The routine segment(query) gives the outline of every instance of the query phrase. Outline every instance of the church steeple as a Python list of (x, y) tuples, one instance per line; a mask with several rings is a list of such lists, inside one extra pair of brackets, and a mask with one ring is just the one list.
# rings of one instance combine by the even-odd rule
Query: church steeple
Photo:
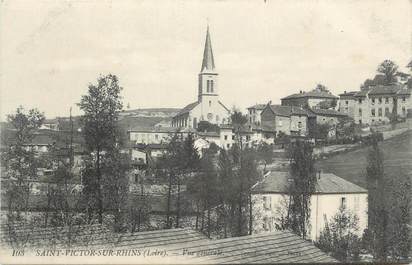
[(203, 59), (201, 68), (201, 72), (213, 72), (215, 68), (215, 66), (212, 48), (210, 34), (209, 30), (209, 26), (208, 24), (207, 29), (205, 44), (203, 56)]
[(211, 105), (213, 105), (214, 101), (217, 101), (218, 91), (218, 74), (215, 69), (214, 57), (213, 54), (210, 35), (209, 26), (207, 26), (206, 38), (205, 43), (202, 63), (201, 70), (198, 77), (199, 78), (198, 95), (198, 101), (202, 102), (206, 100)]

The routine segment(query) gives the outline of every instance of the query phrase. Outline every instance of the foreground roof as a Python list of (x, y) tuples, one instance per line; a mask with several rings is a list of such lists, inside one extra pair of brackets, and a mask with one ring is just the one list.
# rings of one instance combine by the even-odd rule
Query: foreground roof
[[(319, 178), (317, 174), (318, 179), (315, 192), (317, 194), (337, 194), (360, 193), (367, 193), (367, 190), (357, 185), (335, 175), (331, 173), (321, 173)], [(263, 181), (255, 185), (253, 189), (253, 193), (261, 194), (262, 193), (277, 193), (284, 194), (288, 192), (288, 187), (291, 182), (291, 178), (289, 172), (273, 171), (268, 174)]]
[[(337, 262), (332, 258), (317, 248), (311, 242), (306, 241), (289, 231), (279, 231), (269, 232), (245, 236), (214, 240), (209, 239), (199, 232), (191, 229), (184, 228), (170, 229), (142, 232), (118, 234), (110, 232), (105, 226), (97, 225), (93, 225), (89, 227), (81, 227), (75, 243), (77, 247), (83, 244), (89, 249), (137, 250), (152, 249), (163, 250), (167, 252), (166, 258), (158, 259), (156, 263), (183, 263), (187, 264), (204, 263), (212, 264), (233, 263), (245, 264), (254, 263), (302, 263)], [(40, 228), (35, 230), (36, 238), (42, 238), (40, 243), (44, 245), (51, 244), (56, 245), (53, 241), (49, 229), (44, 229)], [(86, 239), (84, 243), (81, 238), (89, 236), (92, 231), (96, 232), (91, 241)], [(150, 263), (149, 261), (155, 261), (151, 256), (145, 256), (143, 262)], [(140, 256), (133, 256), (134, 262), (139, 261)], [(28, 242), (31, 246), (35, 245), (38, 240)], [(66, 236), (64, 227), (61, 231), (62, 237)], [(58, 241), (57, 246), (61, 246)]]

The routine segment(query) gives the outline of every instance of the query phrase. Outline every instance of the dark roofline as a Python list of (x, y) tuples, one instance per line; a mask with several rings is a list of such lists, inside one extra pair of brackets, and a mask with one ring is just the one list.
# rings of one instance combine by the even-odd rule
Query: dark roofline
[[(353, 192), (355, 191), (347, 192), (323, 192), (315, 191), (317, 192), (312, 192), (311, 195), (324, 195), (341, 194), (368, 194), (368, 193), (367, 189), (366, 191), (359, 191)], [(271, 191), (265, 192), (259, 191), (255, 191), (252, 189), (251, 193), (254, 194), (280, 194), (284, 195), (288, 193), (287, 192)]]

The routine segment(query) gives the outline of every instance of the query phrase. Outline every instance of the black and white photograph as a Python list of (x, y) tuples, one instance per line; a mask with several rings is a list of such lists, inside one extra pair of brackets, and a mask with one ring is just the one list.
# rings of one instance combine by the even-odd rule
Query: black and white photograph
[(412, 257), (412, 0), (385, 0), (345, 1), (317, 0), (288, 1), (278, 0), (159, 0), (0, 0), (0, 264), (336, 264), (411, 264)]

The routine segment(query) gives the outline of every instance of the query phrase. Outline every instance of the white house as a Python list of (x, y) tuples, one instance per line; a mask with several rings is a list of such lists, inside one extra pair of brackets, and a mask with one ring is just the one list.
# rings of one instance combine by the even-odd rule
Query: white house
[[(343, 206), (350, 211), (358, 216), (359, 220), (359, 235), (361, 236), (365, 228), (367, 228), (367, 198), (368, 194), (366, 190), (331, 173), (318, 173), (317, 180), (316, 190), (311, 197), (310, 204), (310, 225), (308, 229), (310, 238), (316, 242), (321, 232), (325, 226), (325, 221), (330, 220), (338, 211), (341, 206)], [(254, 215), (257, 219), (254, 224), (254, 232), (259, 232), (276, 230), (276, 224), (279, 224), (279, 219), (286, 216), (288, 200), (288, 187), (292, 180), (288, 172), (281, 172), (275, 171), (267, 174), (264, 179), (253, 187), (252, 194), (252, 199), (255, 203), (254, 211)]]
[(198, 121), (207, 121), (214, 124), (225, 124), (229, 122), (230, 112), (219, 99), (219, 95), (218, 72), (216, 71), (211, 42), (210, 35), (208, 26), (207, 31), (205, 45), (201, 70), (198, 76), (198, 100), (186, 106), (177, 114), (173, 117), (172, 124), (173, 127), (197, 128)]

